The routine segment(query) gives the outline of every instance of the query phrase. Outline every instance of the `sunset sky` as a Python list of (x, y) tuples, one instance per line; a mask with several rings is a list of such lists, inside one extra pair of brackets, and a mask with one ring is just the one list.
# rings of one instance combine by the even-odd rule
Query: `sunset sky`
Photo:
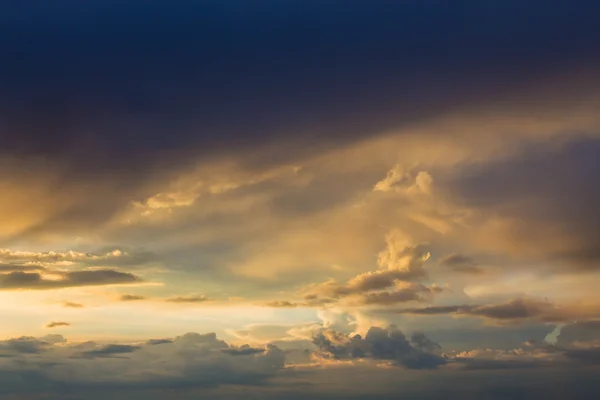
[(4, 0), (0, 12), (0, 400), (294, 399), (600, 399), (600, 84), (600, 4), (594, 1), (298, 0), (145, 0)]

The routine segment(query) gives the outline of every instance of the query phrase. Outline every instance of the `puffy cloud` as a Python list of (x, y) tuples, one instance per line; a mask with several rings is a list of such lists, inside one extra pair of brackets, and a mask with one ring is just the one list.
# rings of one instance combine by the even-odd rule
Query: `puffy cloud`
[[(24, 337), (0, 341), (0, 353), (5, 357), (0, 360), (0, 379), (3, 383), (0, 393), (24, 396), (44, 393), (48, 387), (53, 387), (53, 393), (61, 395), (73, 394), (88, 395), (90, 390), (106, 390), (133, 391), (141, 389), (176, 388), (188, 389), (223, 385), (260, 385), (283, 369), (285, 362), (285, 353), (272, 344), (260, 349), (248, 346), (231, 346), (217, 338), (214, 333), (205, 334), (189, 333), (171, 340), (158, 339), (142, 344), (99, 344), (92, 342), (67, 344), (61, 335), (52, 335), (42, 338)], [(13, 374), (30, 375), (27, 386), (20, 380), (10, 380)], [(30, 374), (35, 370), (35, 377)]]
[(317, 306), (324, 305), (323, 300), (328, 300), (348, 298), (360, 304), (392, 304), (413, 301), (422, 301), (431, 294), (440, 292), (441, 288), (437, 286), (427, 286), (411, 282), (428, 277), (424, 267), (425, 262), (431, 257), (426, 245), (412, 245), (407, 237), (399, 231), (395, 230), (386, 235), (386, 249), (378, 254), (378, 264), (382, 269), (361, 273), (350, 279), (344, 285), (332, 280), (323, 283), (310, 285), (305, 290), (304, 297), (307, 301), (302, 304)]
[(414, 332), (410, 337), (410, 341), (413, 346), (419, 350), (430, 353), (432, 353), (441, 349), (441, 346), (437, 343), (428, 338), (424, 333), (420, 332)]
[[(326, 330), (320, 333), (313, 339), (313, 343), (319, 348), (318, 356), (327, 358), (340, 359), (370, 358), (390, 361), (397, 365), (412, 369), (433, 369), (447, 363), (443, 357), (436, 355), (424, 348), (420, 349), (413, 347), (402, 332), (396, 326), (391, 326), (386, 329), (375, 327), (370, 328), (364, 339), (359, 335), (349, 336), (345, 334), (331, 330)], [(420, 338), (419, 344), (425, 343), (424, 339)]]

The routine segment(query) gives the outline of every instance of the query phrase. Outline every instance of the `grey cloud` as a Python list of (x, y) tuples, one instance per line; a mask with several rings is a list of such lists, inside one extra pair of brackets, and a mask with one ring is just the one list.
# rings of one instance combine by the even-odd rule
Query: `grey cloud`
[(577, 310), (568, 310), (562, 309), (550, 302), (531, 298), (517, 298), (504, 303), (484, 305), (467, 305), (435, 306), (395, 310), (381, 310), (381, 312), (390, 312), (402, 314), (427, 315), (442, 315), (447, 314), (452, 315), (478, 317), (499, 321), (505, 321), (536, 320), (546, 322), (562, 322), (578, 318)]
[(264, 348), (255, 348), (251, 347), (248, 345), (242, 345), (244, 346), (236, 347), (232, 347), (225, 349), (221, 349), (222, 352), (232, 355), (249, 355), (263, 353), (267, 350)]
[(454, 362), (460, 364), (462, 369), (467, 370), (503, 370), (520, 369), (537, 368), (548, 364), (545, 362), (533, 360), (505, 359), (463, 358), (459, 357), (452, 360)]
[(590, 365), (597, 366), (595, 365), (600, 365), (600, 347), (593, 347), (595, 348), (579, 349), (566, 349), (563, 354), (569, 359), (581, 364)]
[(108, 357), (117, 357), (123, 354), (132, 353), (140, 349), (139, 346), (126, 345), (120, 344), (109, 344), (95, 350), (86, 351), (81, 353), (80, 356), (85, 358)]
[(370, 358), (390, 361), (397, 365), (412, 369), (433, 369), (447, 363), (444, 358), (435, 354), (413, 347), (401, 331), (393, 325), (386, 329), (375, 327), (370, 328), (364, 339), (360, 335), (350, 336), (336, 331), (326, 330), (316, 335), (312, 342), (319, 348), (321, 356), (338, 359)]
[(145, 300), (147, 297), (139, 295), (128, 294), (124, 294), (120, 296), (119, 300), (122, 301), (126, 302), (127, 301), (136, 301)]
[(9, 264), (0, 264), (0, 272), (21, 272), (38, 271), (42, 271), (46, 269), (42, 266), (36, 265), (29, 265)]
[[(450, 314), (455, 313), (462, 309), (469, 306), (428, 306), (428, 307), (405, 309), (406, 310), (397, 310), (394, 312), (401, 313), (420, 315), (431, 315)], [(393, 312), (393, 310), (389, 310)]]
[(52, 344), (63, 343), (67, 342), (67, 339), (63, 336), (59, 334), (47, 334), (39, 339), (43, 341)]
[(76, 271), (61, 273), (62, 276), (60, 280), (52, 280), (43, 278), (40, 273), (14, 272), (7, 274), (0, 275), (0, 289), (53, 289), (70, 287), (85, 286), (120, 284), (131, 284), (141, 282), (142, 279), (130, 273), (121, 272), (113, 270), (105, 269), (103, 270), (94, 270)]
[(554, 268), (570, 270), (594, 270), (599, 266), (600, 246), (599, 240), (600, 211), (597, 205), (600, 201), (600, 190), (590, 182), (595, 182), (600, 171), (600, 141), (589, 138), (581, 138), (559, 146), (552, 142), (546, 145), (527, 146), (512, 157), (489, 163), (484, 167), (470, 164), (449, 180), (440, 179), (440, 184), (459, 202), (486, 216), (493, 215), (506, 221), (505, 228), (490, 232), (489, 247), (494, 250), (508, 252), (512, 255), (546, 261), (545, 265)]
[(428, 287), (424, 285), (417, 284), (413, 284), (406, 287), (388, 292), (382, 292), (368, 293), (363, 295), (360, 301), (366, 305), (390, 305), (400, 303), (415, 301), (424, 301), (434, 293), (440, 292), (439, 287)]
[(49, 323), (45, 326), (48, 328), (52, 328), (64, 326), (70, 326), (71, 324), (67, 322), (58, 321), (54, 321)]
[(333, 291), (335, 295), (341, 296), (356, 293), (360, 293), (375, 290), (379, 290), (389, 288), (397, 281), (403, 280), (408, 281), (417, 278), (421, 278), (426, 275), (424, 271), (420, 269), (413, 269), (409, 270), (380, 270), (361, 274), (352, 279), (344, 286), (336, 288)]
[(17, 353), (32, 354), (37, 354), (46, 351), (51, 344), (49, 342), (33, 337), (25, 336), (6, 340), (3, 344), (6, 348)]
[(570, 346), (576, 343), (600, 342), (600, 321), (596, 320), (594, 321), (581, 321), (566, 325), (561, 328), (557, 338), (557, 346)]
[(151, 339), (146, 342), (147, 345), (155, 345), (168, 344), (173, 343), (173, 340), (171, 339)]
[(533, 318), (542, 316), (542, 315), (555, 312), (556, 308), (553, 304), (546, 301), (538, 301), (527, 299), (516, 299), (506, 303), (500, 304), (471, 307), (460, 311), (470, 315), (481, 316), (488, 318), (501, 320)]
[(69, 301), (65, 301), (64, 303), (63, 301), (63, 307), (68, 308), (83, 308), (84, 306), (83, 304)]
[(164, 301), (175, 303), (200, 303), (205, 302), (210, 300), (210, 299), (203, 295), (199, 295), (201, 296), (179, 296), (168, 298)]
[(420, 332), (414, 332), (410, 337), (410, 341), (413, 346), (419, 350), (430, 353), (441, 350), (441, 346), (436, 342), (428, 338), (424, 333)]
[(444, 257), (439, 261), (441, 265), (450, 269), (457, 272), (462, 272), (472, 274), (478, 274), (483, 272), (483, 269), (479, 267), (475, 261), (469, 257), (459, 254), (451, 254)]

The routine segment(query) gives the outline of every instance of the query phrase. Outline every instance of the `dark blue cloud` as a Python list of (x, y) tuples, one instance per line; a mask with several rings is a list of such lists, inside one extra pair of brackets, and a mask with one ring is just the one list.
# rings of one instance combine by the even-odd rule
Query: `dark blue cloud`
[(224, 152), (241, 151), (274, 141), (288, 144), (297, 153), (356, 140), (397, 125), (439, 113), (465, 103), (480, 102), (543, 75), (596, 63), (598, 56), (597, 3), (582, 1), (575, 5), (559, 1), (469, 1), (457, 3), (442, 1), (263, 1), (257, 2), (231, 1), (168, 2), (164, 1), (67, 1), (52, 3), (31, 0), (0, 5), (0, 51), (4, 59), (0, 67), (0, 118), (4, 131), (1, 143), (5, 151), (28, 155), (39, 154), (73, 162), (76, 173), (112, 171), (134, 174), (157, 162), (154, 155), (175, 151), (179, 157), (169, 159), (169, 165), (186, 159), (183, 154), (219, 155)]

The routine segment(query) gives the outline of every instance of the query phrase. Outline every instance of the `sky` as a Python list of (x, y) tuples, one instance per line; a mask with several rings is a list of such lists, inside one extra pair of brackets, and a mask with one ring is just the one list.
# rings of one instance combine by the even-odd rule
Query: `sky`
[(305, 399), (589, 399), (600, 398), (600, 210), (600, 35), (598, 2), (586, 1), (298, 0), (202, 0), (198, 1), (128, 0), (8, 0), (0, 9), (0, 400)]

